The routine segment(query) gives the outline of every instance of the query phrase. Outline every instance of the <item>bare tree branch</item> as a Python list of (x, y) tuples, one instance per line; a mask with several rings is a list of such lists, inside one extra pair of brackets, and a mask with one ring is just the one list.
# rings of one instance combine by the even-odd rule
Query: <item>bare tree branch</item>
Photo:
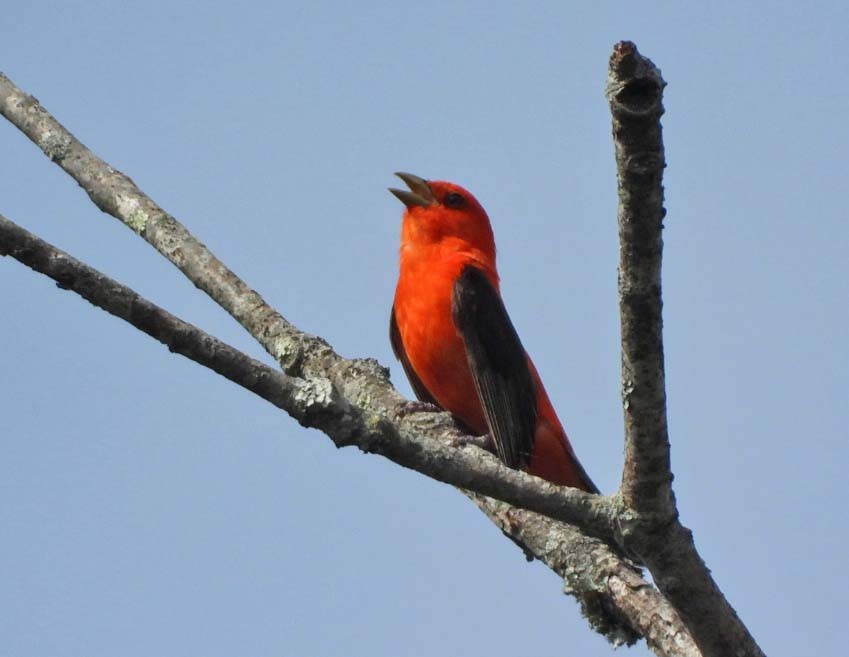
[[(471, 495), (473, 499), (506, 534), (534, 553), (543, 555), (541, 559), (564, 579), (566, 591), (577, 597), (585, 616), (593, 627), (614, 642), (633, 643), (633, 636), (615, 619), (627, 619), (627, 625), (646, 639), (647, 644), (660, 656), (697, 657), (701, 655), (689, 633), (672, 605), (641, 577), (639, 571), (613, 553), (607, 545), (583, 534), (573, 526), (563, 524), (527, 510), (514, 508), (494, 499)], [(612, 618), (614, 622), (612, 627), (605, 626)], [(551, 549), (552, 545), (559, 545), (559, 549)]]
[(129, 177), (110, 166), (81, 143), (38, 103), (37, 99), (22, 91), (0, 72), (0, 113), (28, 137), (54, 162), (79, 183), (97, 207), (121, 221), (141, 236), (186, 275), (189, 280), (205, 292), (237, 320), (281, 365), (288, 374), (298, 375), (308, 360), (323, 361), (326, 355), (332, 361), (334, 356), (324, 341), (300, 331), (290, 324), (216, 257), (181, 224), (141, 191)]
[(661, 275), (663, 203), (662, 173), (665, 166), (660, 119), (663, 113), (662, 92), (665, 84), (657, 67), (639, 53), (632, 42), (619, 42), (610, 59), (607, 95), (612, 113), (619, 191), (619, 219), (620, 253), (619, 286), (622, 339), (622, 380), (625, 421), (625, 465), (620, 493), (625, 506), (622, 517), (623, 538), (629, 549), (647, 565), (660, 589), (680, 614), (705, 656), (759, 656), (763, 654), (714, 581), (695, 548), (690, 530), (681, 525), (671, 487), (672, 478), (667, 430), (662, 329)]
[[(479, 493), (493, 493), (511, 503), (534, 507), (551, 495), (544, 514), (556, 509), (558, 496), (572, 506), (576, 493), (581, 513), (595, 509), (601, 519), (610, 516), (610, 499), (558, 487), (521, 472), (507, 468), (491, 455), (471, 445), (457, 447), (458, 433), (451, 427), (443, 433), (449, 440), (434, 439), (425, 431), (404, 441), (391, 424), (378, 422), (368, 427), (346, 401), (319, 393), (310, 381), (289, 376), (254, 359), (178, 318), (119, 283), (51, 245), (0, 215), (0, 255), (9, 255), (112, 314), (124, 320), (179, 353), (211, 369), (289, 413), (303, 425), (323, 429), (338, 445), (352, 441), (365, 451), (388, 443), (384, 456), (445, 483), (466, 487), (477, 504), (509, 535), (533, 556), (542, 560), (566, 580), (568, 592), (577, 597), (590, 624), (614, 643), (632, 643), (644, 633), (651, 643), (658, 636), (687, 635), (680, 621), (670, 630), (663, 621), (669, 617), (668, 605), (658, 591), (640, 577), (639, 571), (616, 555), (602, 541), (588, 537), (573, 527), (533, 513), (524, 512)], [(675, 650), (666, 645), (660, 654), (690, 656), (692, 652)], [(432, 426), (442, 432), (438, 422)]]
[(390, 423), (369, 417), (362, 409), (351, 407), (349, 400), (318, 389), (312, 381), (289, 376), (260, 362), (175, 316), (128, 288), (37, 237), (0, 215), (0, 255), (9, 255), (35, 270), (56, 280), (60, 287), (73, 291), (93, 304), (126, 321), (178, 353), (218, 373), (285, 411), (305, 426), (322, 430), (339, 446), (355, 445), (364, 451), (378, 453), (395, 462), (439, 481), (486, 495), (494, 496), (510, 504), (534, 510), (552, 518), (586, 527), (586, 531), (613, 543), (614, 510), (611, 499), (557, 486), (518, 470), (507, 468), (496, 457), (472, 444), (465, 444), (460, 434), (444, 414), (426, 414), (437, 419), (431, 426), (442, 432), (446, 440), (434, 439), (431, 432), (400, 431)]
[[(474, 473), (503, 467), (471, 447), (438, 457), (422, 449), (417, 440), (422, 433), (455, 439), (459, 435), (448, 414), (402, 414), (406, 400), (390, 386), (386, 370), (371, 360), (347, 360), (335, 353), (326, 341), (297, 330), (221, 262), (181, 224), (145, 195), (128, 176), (113, 168), (84, 146), (33, 98), (15, 86), (6, 76), (0, 73), (0, 113), (25, 134), (83, 187), (95, 204), (136, 231), (245, 327), (290, 375), (305, 378), (330, 398), (346, 400), (348, 412), (359, 414), (359, 427), (378, 427), (381, 431), (366, 431), (359, 444), (364, 451), (379, 452), (402, 465), (417, 469), (410, 456), (417, 453), (422, 461), (445, 459), (448, 468), (457, 470), (450, 483), (517, 503), (498, 487), (474, 481)], [(579, 491), (562, 489), (537, 479), (535, 489), (542, 506), (529, 499), (520, 505), (564, 521), (577, 523), (587, 531), (606, 540), (615, 541), (619, 531), (609, 503)], [(320, 426), (339, 446), (353, 444), (353, 433)], [(535, 478), (505, 468), (508, 480), (530, 480)], [(571, 500), (562, 510), (554, 509), (565, 499)], [(397, 420), (397, 428), (386, 429), (386, 423)], [(473, 462), (482, 460), (486, 464), (477, 469)]]
[(619, 186), (619, 230), (620, 240), (619, 295), (622, 343), (622, 390), (625, 419), (625, 462), (621, 490), (625, 504), (636, 511), (671, 516), (675, 514), (667, 432), (661, 297), (662, 222), (664, 217), (662, 177), (665, 165), (660, 118), (663, 113), (662, 92), (665, 84), (658, 69), (626, 44), (618, 44), (611, 56), (607, 92), (613, 116), (613, 130)]
[(73, 291), (94, 305), (124, 320), (168, 347), (170, 351), (180, 354), (212, 370), (284, 410), (304, 425), (309, 423), (310, 416), (320, 412), (338, 416), (345, 410), (334, 405), (332, 400), (323, 398), (312, 391), (309, 382), (289, 376), (247, 355), (166, 311), (127, 287), (83, 263), (0, 215), (0, 256), (9, 256), (56, 281), (59, 287)]
[[(660, 124), (663, 81), (658, 70), (627, 41), (616, 45), (611, 61), (607, 95), (611, 103), (620, 195), (620, 305), (622, 316), (623, 403), (625, 408), (626, 460), (620, 493), (609, 499), (555, 486), (504, 466), (489, 454), (463, 441), (447, 414), (405, 414), (405, 401), (389, 383), (387, 371), (372, 359), (348, 360), (338, 356), (324, 340), (299, 331), (218, 260), (187, 229), (160, 208), (129, 179), (89, 151), (37, 103), (0, 73), (0, 111), (81, 185), (97, 205), (136, 231), (243, 325), (283, 367), (285, 375), (254, 361), (164, 312), (131, 292), (120, 302), (131, 319), (144, 308), (153, 321), (153, 334), (170, 346), (181, 344), (168, 330), (195, 344), (179, 353), (207, 358), (226, 353), (227, 365), (207, 364), (232, 380), (244, 375), (262, 397), (267, 387), (282, 387), (267, 393), (303, 424), (323, 430), (338, 446), (355, 445), (447, 483), (502, 500), (519, 508), (473, 494), (473, 499), (505, 533), (563, 577), (593, 626), (615, 642), (628, 642), (642, 634), (658, 655), (723, 655), (758, 656), (761, 652), (717, 587), (695, 549), (690, 532), (679, 523), (671, 482), (665, 409), (660, 282), (663, 206), (662, 173), (664, 161)], [(26, 247), (0, 249), (49, 269), (43, 246), (9, 222), (0, 222), (0, 240), (31, 239)], [(613, 544), (647, 564), (663, 596), (608, 547)], [(113, 290), (117, 283), (104, 278), (76, 286), (82, 289)], [(66, 271), (59, 280), (69, 288), (72, 278)], [(576, 523), (588, 536), (558, 521)]]
[[(346, 412), (356, 414), (361, 449), (383, 454), (402, 465), (416, 469), (413, 457), (422, 461), (443, 461), (454, 474), (444, 481), (485, 494), (498, 494), (499, 498), (515, 504), (517, 500), (505, 495), (500, 485), (491, 486), (474, 480), (474, 472), (504, 470), (509, 481), (536, 479), (517, 471), (512, 471), (470, 447), (437, 455), (421, 448), (418, 437), (423, 433), (457, 440), (457, 430), (447, 414), (398, 415), (406, 401), (389, 384), (386, 371), (371, 360), (349, 361), (336, 354), (325, 341), (297, 330), (222, 263), (181, 224), (145, 195), (128, 176), (113, 168), (85, 147), (32, 97), (16, 87), (6, 76), (0, 73), (0, 112), (81, 185), (95, 204), (136, 231), (186, 275), (195, 284), (229, 312), (275, 357), (288, 374), (308, 379), (316, 391), (324, 391), (316, 400), (337, 399), (347, 404)], [(549, 516), (578, 524), (602, 539), (615, 541), (618, 528), (609, 502), (575, 490), (562, 489), (537, 479), (533, 486), (543, 498), (551, 494), (570, 500), (566, 510), (556, 510), (548, 501), (540, 505), (529, 499), (519, 504)], [(320, 426), (339, 446), (353, 444), (356, 432), (331, 426)], [(397, 429), (386, 422), (398, 418)]]

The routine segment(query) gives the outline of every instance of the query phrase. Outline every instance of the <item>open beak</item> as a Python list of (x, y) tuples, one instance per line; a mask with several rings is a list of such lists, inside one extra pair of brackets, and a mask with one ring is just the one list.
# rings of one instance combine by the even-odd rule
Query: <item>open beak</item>
[(416, 206), (428, 207), (436, 200), (426, 180), (412, 174), (401, 172), (396, 172), (395, 175), (399, 177), (409, 187), (410, 191), (402, 190), (390, 188), (389, 191), (396, 196), (409, 210)]

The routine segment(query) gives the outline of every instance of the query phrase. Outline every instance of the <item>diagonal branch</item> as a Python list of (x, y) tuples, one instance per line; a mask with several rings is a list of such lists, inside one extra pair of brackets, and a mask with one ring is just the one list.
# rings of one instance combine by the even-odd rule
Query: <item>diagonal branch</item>
[[(408, 467), (415, 467), (408, 457), (419, 447), (415, 438), (423, 432), (430, 435), (456, 437), (456, 430), (448, 415), (419, 414), (400, 417), (405, 401), (389, 384), (386, 371), (372, 360), (348, 360), (341, 357), (322, 339), (302, 332), (292, 325), (231, 271), (182, 225), (142, 192), (128, 176), (110, 166), (81, 143), (32, 97), (15, 86), (8, 77), (0, 73), (0, 113), (25, 134), (53, 161), (77, 181), (99, 208), (117, 218), (139, 234), (236, 319), (281, 365), (287, 374), (305, 379), (329, 397), (347, 400), (350, 411), (358, 413), (363, 427), (380, 426), (397, 421), (392, 431), (385, 434), (365, 433), (369, 437), (360, 444), (364, 450), (379, 452)], [(610, 540), (619, 531), (612, 514), (599, 512), (599, 503), (582, 500), (587, 530)], [(487, 488), (486, 481), (478, 487), (463, 457), (468, 451), (459, 449), (448, 466), (457, 469), (454, 479), (462, 486), (488, 495), (499, 494), (498, 487)], [(350, 444), (351, 436), (337, 435), (337, 445)], [(557, 516), (557, 512), (530, 504), (529, 508)], [(484, 468), (500, 468), (499, 464), (486, 458)], [(580, 500), (578, 490), (559, 493)], [(507, 476), (522, 478), (524, 474), (515, 472)], [(584, 523), (574, 514), (569, 520)], [(540, 482), (540, 490), (552, 485)], [(424, 451), (421, 458), (427, 460), (430, 456)]]
[(438, 436), (456, 437), (456, 432), (443, 432), (438, 421), (431, 428), (403, 439), (402, 432), (388, 422), (369, 423), (358, 410), (307, 381), (284, 374), (248, 356), (159, 307), (138, 294), (32, 234), (0, 215), (0, 255), (9, 255), (108, 312), (123, 319), (180, 354), (211, 369), (291, 414), (303, 425), (323, 429), (338, 445), (354, 443), (365, 451), (375, 451), (435, 479), (467, 488), (475, 501), (505, 533), (521, 543), (531, 555), (542, 560), (566, 581), (568, 591), (578, 598), (591, 625), (615, 644), (632, 643), (642, 635), (662, 656), (691, 657), (698, 655), (682, 623), (660, 594), (602, 541), (586, 536), (573, 527), (481, 495), (489, 494), (511, 503), (575, 521), (596, 522), (585, 513), (596, 513), (596, 519), (608, 522), (611, 512), (609, 499), (557, 487), (522, 472), (507, 468), (491, 455), (472, 446), (456, 447), (451, 440), (441, 440)]
[(440, 413), (433, 427), (444, 432), (448, 440), (435, 439), (432, 432), (400, 430), (388, 422), (374, 419), (361, 409), (352, 406), (349, 400), (308, 380), (289, 376), (256, 360), (166, 311), (127, 287), (83, 263), (34, 235), (0, 215), (0, 255), (9, 255), (35, 270), (57, 281), (60, 287), (73, 291), (93, 304), (126, 321), (178, 353), (214, 371), (287, 412), (302, 425), (324, 431), (338, 446), (355, 445), (364, 451), (378, 453), (395, 462), (439, 481), (496, 498), (513, 505), (530, 509), (554, 519), (586, 527), (586, 531), (612, 543), (614, 532), (614, 511), (611, 499), (555, 485), (518, 470), (508, 468), (491, 454), (471, 444), (463, 444), (452, 423)]
[(626, 508), (623, 512), (623, 541), (647, 565), (659, 588), (683, 618), (701, 652), (707, 656), (757, 657), (763, 654), (714, 581), (693, 543), (692, 533), (678, 521), (678, 513), (671, 487), (670, 450), (667, 432), (662, 329), (661, 273), (663, 205), (662, 173), (665, 166), (660, 118), (663, 113), (662, 92), (665, 84), (657, 67), (639, 53), (632, 42), (619, 42), (610, 59), (607, 95), (612, 113), (619, 191), (619, 219), (620, 253), (619, 285), (622, 343), (622, 380), (625, 423), (625, 464), (620, 494)]
[[(320, 411), (338, 417), (344, 413), (344, 407), (334, 405), (333, 400), (320, 398), (306, 381), (292, 377), (249, 356), (168, 312), (127, 287), (62, 251), (0, 215), (0, 256), (11, 256), (32, 269), (55, 280), (60, 288), (73, 291), (94, 305), (123, 320), (167, 346), (170, 351), (184, 356), (210, 369), (286, 411), (302, 424), (309, 424), (310, 416)], [(322, 407), (312, 408), (310, 402)]]
[[(564, 579), (565, 589), (577, 598), (588, 621), (615, 644), (619, 641), (630, 644), (633, 639), (615, 624), (617, 618), (627, 618), (628, 625), (645, 638), (647, 644), (660, 656), (701, 657), (700, 653), (675, 609), (656, 589), (648, 584), (637, 570), (614, 554), (606, 544), (583, 534), (572, 526), (554, 522), (549, 518), (521, 509), (516, 509), (494, 499), (471, 495), (473, 499), (502, 530), (506, 534), (537, 555), (554, 571)], [(612, 627), (599, 627), (598, 623), (610, 623), (612, 618), (615, 623)], [(560, 549), (551, 549), (551, 545), (559, 545)]]
[(37, 99), (21, 91), (4, 74), (0, 73), (0, 113), (21, 131), (83, 188), (97, 207), (121, 221), (137, 233), (184, 273), (186, 277), (235, 318), (281, 365), (288, 374), (298, 375), (308, 359), (321, 360), (325, 354), (333, 360), (326, 343), (295, 328), (229, 269), (180, 223), (140, 190), (130, 178), (101, 159), (78, 140), (41, 106)]

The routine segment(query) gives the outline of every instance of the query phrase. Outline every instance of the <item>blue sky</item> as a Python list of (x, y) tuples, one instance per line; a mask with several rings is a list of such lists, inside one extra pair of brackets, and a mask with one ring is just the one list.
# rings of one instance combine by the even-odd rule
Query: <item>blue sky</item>
[[(608, 54), (616, 40), (631, 39), (660, 66), (667, 81), (664, 133), (667, 152), (664, 288), (668, 395), (675, 487), (683, 517), (719, 583), (769, 655), (842, 653), (849, 452), (848, 229), (844, 204), (849, 93), (845, 84), (847, 6), (838, 4), (647, 3), (570, 7), (563, 3), (155, 3), (19, 3), (5, 13), (0, 70), (36, 97), (86, 145), (128, 174), (296, 325), (327, 338), (343, 356), (373, 356), (390, 366), (397, 386), (411, 394), (387, 342), (387, 322), (396, 273), (400, 204), (385, 191), (396, 169), (459, 182), (481, 199), (495, 226), (505, 301), (585, 466), (604, 492), (617, 489), (622, 458), (616, 278), (616, 183), (604, 86)], [(0, 343), (4, 344), (0, 401), (0, 655), (434, 655), (606, 655), (612, 651), (585, 624), (553, 574), (521, 556), (457, 491), (353, 450), (336, 450), (320, 433), (303, 430), (280, 412), (6, 258), (0, 261)], [(0, 123), (0, 212), (183, 317), (260, 358), (264, 354), (237, 325), (133, 233), (95, 208), (77, 186), (11, 126)]]

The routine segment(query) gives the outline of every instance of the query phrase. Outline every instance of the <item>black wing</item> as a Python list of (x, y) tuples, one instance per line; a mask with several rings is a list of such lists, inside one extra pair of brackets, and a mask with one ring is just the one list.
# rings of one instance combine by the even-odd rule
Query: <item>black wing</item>
[(410, 363), (405, 350), (398, 327), (393, 306), (390, 319), (390, 340), (393, 351), (396, 357), (401, 363), (417, 398), (421, 401), (440, 406), (421, 381)]
[(510, 320), (500, 296), (480, 269), (467, 264), (454, 286), (452, 302), (453, 320), (464, 341), (475, 386), (500, 457), (507, 466), (517, 468), (526, 465), (533, 449), (537, 415), (537, 403), (535, 386), (528, 364), (526, 353)]

